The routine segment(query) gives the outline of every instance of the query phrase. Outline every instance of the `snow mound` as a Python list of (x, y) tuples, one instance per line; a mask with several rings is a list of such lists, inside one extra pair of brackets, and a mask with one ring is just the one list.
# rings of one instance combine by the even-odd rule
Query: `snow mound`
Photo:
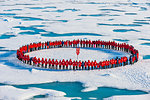
[(29, 99), (37, 95), (47, 95), (49, 99), (50, 98), (64, 99), (62, 100), (70, 99), (63, 96), (65, 95), (67, 95), (63, 92), (58, 91), (47, 89), (31, 88), (27, 89), (19, 89), (12, 86), (0, 86), (0, 99), (7, 100), (22, 100)]
[(111, 97), (103, 99), (105, 100), (149, 100), (150, 98), (150, 94), (147, 94), (143, 95), (133, 95), (119, 96), (113, 96)]

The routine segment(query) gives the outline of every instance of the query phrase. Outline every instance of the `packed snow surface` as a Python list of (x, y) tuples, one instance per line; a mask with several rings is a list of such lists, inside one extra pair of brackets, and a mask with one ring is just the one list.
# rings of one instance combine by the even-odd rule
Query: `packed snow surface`
[(145, 94), (147, 95), (133, 95), (119, 96), (115, 96), (103, 99), (106, 100), (149, 100), (150, 98), (150, 94)]
[(0, 89), (0, 99), (7, 100), (22, 100), (29, 99), (35, 96), (40, 95), (47, 95), (50, 100), (53, 100), (53, 98), (55, 98), (54, 100), (59, 99), (60, 100), (60, 99), (65, 100), (70, 100), (69, 98), (65, 98), (64, 95), (66, 95), (65, 93), (58, 91), (47, 89), (49, 90), (36, 88), (24, 89), (18, 89), (12, 86), (1, 86)]
[[(57, 81), (62, 82), (76, 82), (74, 81), (82, 82), (84, 87), (87, 87), (82, 92), (86, 92), (94, 90), (102, 86), (121, 88), (125, 89), (140, 90), (150, 92), (150, 59), (144, 60), (142, 56), (150, 55), (150, 0), (0, 0), (0, 83), (13, 84), (29, 84), (38, 83), (53, 82)], [(32, 66), (26, 65), (17, 60), (15, 52), (18, 48), (22, 46), (30, 43), (42, 41), (68, 40), (72, 40), (75, 39), (82, 39), (101, 40), (110, 41), (114, 40), (118, 42), (124, 42), (128, 43), (132, 45), (139, 50), (140, 54), (140, 60), (136, 64), (127, 66), (110, 69), (103, 70), (81, 71), (60, 71), (44, 70), (40, 68), (36, 68)], [(25, 90), (21, 89), (17, 89), (11, 86), (0, 86), (0, 99), (13, 99), (11, 98), (20, 99), (29, 98), (37, 94), (45, 93), (54, 94), (60, 93), (63, 100), (64, 93), (48, 90), (45, 92), (41, 89), (34, 88)], [(49, 54), (48, 55), (41, 51), (37, 52), (29, 53), (33, 56), (46, 57), (56, 57), (59, 59), (70, 59), (68, 58), (76, 59), (75, 53), (74, 49), (65, 48), (63, 54), (60, 49), (47, 51), (45, 52), (52, 52), (53, 55)], [(101, 60), (109, 58), (114, 57), (116, 53), (115, 52), (107, 54), (107, 53), (97, 51), (93, 49), (94, 50), (83, 49), (78, 57), (81, 59), (99, 59), (99, 54)], [(148, 95), (136, 96), (127, 96), (121, 97), (115, 96), (107, 99), (121, 99), (140, 98), (144, 99), (148, 97), (149, 99), (149, 93)], [(17, 95), (17, 93), (21, 93), (25, 92), (22, 97)], [(61, 57), (54, 52), (57, 51), (61, 56)], [(11, 94), (12, 91), (15, 95), (13, 97)], [(63, 55), (67, 52), (68, 56)], [(127, 54), (121, 53), (122, 56)], [(87, 56), (84, 56), (86, 52)]]

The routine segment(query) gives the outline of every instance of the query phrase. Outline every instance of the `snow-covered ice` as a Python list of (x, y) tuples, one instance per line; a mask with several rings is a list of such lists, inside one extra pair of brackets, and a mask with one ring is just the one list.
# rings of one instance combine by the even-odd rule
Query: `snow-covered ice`
[(115, 96), (103, 99), (106, 100), (149, 100), (150, 98), (150, 94), (147, 94), (143, 95), (133, 95), (119, 96)]
[[(150, 37), (150, 0), (0, 0), (0, 74), (0, 83), (13, 84), (27, 84), (42, 83), (59, 81), (60, 82), (82, 82), (84, 87), (87, 87), (81, 92), (86, 92), (91, 91), (103, 86), (134, 90), (141, 90), (150, 93), (150, 59), (145, 60), (141, 58), (145, 55), (150, 55), (150, 45), (140, 45), (143, 43), (150, 43), (149, 39)], [(128, 41), (124, 41), (132, 45), (139, 50), (140, 54), (140, 60), (136, 64), (123, 67), (116, 68), (104, 70), (82, 71), (57, 71), (45, 70), (37, 68), (32, 68), (32, 66), (26, 65), (17, 60), (15, 54), (12, 50), (16, 50), (23, 45), (30, 44), (28, 43), (43, 41), (41, 42), (52, 40), (72, 40), (74, 39), (89, 39), (94, 40), (98, 39), (105, 40), (116, 40), (119, 42), (126, 40)], [(41, 89), (34, 88), (25, 90), (15, 88), (11, 86), (0, 86), (0, 98), (4, 98), (6, 99), (27, 97), (28, 98), (38, 94), (45, 93), (54, 94), (61, 93), (61, 98), (69, 99), (71, 98), (62, 97), (66, 94), (58, 91), (48, 90), (45, 92)], [(108, 98), (109, 100), (113, 99), (145, 99), (149, 98), (149, 94), (145, 95), (133, 96), (115, 96)], [(48, 57), (50, 56), (59, 58), (59, 56), (55, 56), (55, 50), (49, 50), (45, 52), (52, 52), (53, 55), (45, 55), (44, 52), (38, 53), (34, 52), (30, 53), (32, 55)], [(112, 57), (116, 53), (110, 54), (99, 52), (101, 59), (105, 59)], [(72, 50), (67, 48), (65, 52), (70, 51), (71, 55), (66, 56), (62, 54), (65, 59), (69, 59), (68, 56), (76, 59), (76, 57)], [(10, 92), (19, 93), (25, 92), (26, 94), (21, 97), (17, 95), (12, 96)], [(97, 54), (96, 50), (90, 50), (93, 54), (91, 58), (100, 59), (95, 55)], [(83, 59), (87, 59), (87, 55), (79, 58)], [(84, 49), (83, 51), (84, 53), (89, 52), (89, 50)], [(87, 33), (80, 36), (79, 33)], [(61, 54), (61, 51), (57, 50), (57, 52)], [(32, 95), (28, 95), (31, 93), (32, 91)], [(51, 99), (54, 99), (53, 95)], [(13, 66), (9, 64), (10, 62)], [(82, 55), (82, 51), (80, 55)]]
[[(18, 89), (12, 86), (1, 86), (0, 89), (0, 99), (5, 100), (24, 100), (29, 99), (35, 96), (40, 95), (47, 95), (47, 98), (50, 100), (58, 100), (56, 99), (62, 100), (71, 100), (68, 98), (64, 97), (64, 95), (67, 95), (65, 93), (58, 91), (47, 89), (48, 90), (44, 89), (35, 88), (25, 89)], [(54, 97), (55, 99), (53, 99)]]

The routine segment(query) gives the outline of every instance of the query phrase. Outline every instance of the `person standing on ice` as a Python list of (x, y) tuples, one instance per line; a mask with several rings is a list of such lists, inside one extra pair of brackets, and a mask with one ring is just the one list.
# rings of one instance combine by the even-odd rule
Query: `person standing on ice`
[(32, 61), (33, 57), (31, 57), (29, 61), (29, 64), (32, 65)]
[(43, 57), (41, 63), (42, 63), (42, 67), (44, 67), (45, 60), (44, 59)]
[(50, 58), (49, 58), (48, 62), (49, 66), (50, 69), (51, 67), (52, 62)]
[(55, 63), (53, 58), (52, 61), (52, 69), (54, 69), (54, 63)]
[(79, 70), (81, 70), (81, 65), (82, 65), (81, 61), (78, 62)]
[(47, 58), (45, 58), (45, 68), (47, 68), (47, 64), (48, 64)]
[(84, 69), (87, 69), (87, 65), (88, 65), (86, 61), (84, 63)]
[(62, 63), (60, 59), (59, 61), (59, 69), (61, 69), (61, 68)]
[(72, 41), (69, 40), (69, 47), (72, 47)]
[(62, 42), (62, 48), (64, 45), (64, 41), (62, 39), (61, 44)]
[(55, 63), (55, 68), (56, 70), (58, 66), (58, 62), (56, 58)]
[(65, 60), (63, 59), (62, 61), (63, 69), (65, 69)]
[(80, 41), (80, 47), (82, 47), (82, 38)]
[(115, 59), (115, 67), (117, 67), (117, 59)]
[(92, 62), (91, 60), (91, 68), (93, 71), (94, 64), (93, 60)]
[(29, 55), (27, 55), (27, 64), (29, 64), (29, 59), (30, 59)]
[(119, 57), (118, 62), (118, 66), (121, 66), (121, 59)]
[(88, 62), (88, 70), (90, 70), (91, 63), (89, 59)]
[(73, 66), (73, 70), (77, 69), (75, 67), (75, 62), (74, 60), (72, 64)]
[(106, 61), (103, 61), (102, 64), (102, 66), (105, 70), (106, 68)]
[(68, 69), (68, 67), (69, 63), (67, 59), (65, 64), (67, 71)]
[(94, 69), (96, 69), (97, 65), (96, 59), (94, 62)]
[(84, 61), (83, 60), (81, 65), (82, 67), (82, 71), (84, 68)]
[(40, 62), (41, 64), (40, 58), (38, 58), (38, 67), (40, 67)]
[(68, 65), (69, 63), (70, 68), (68, 69), (71, 69), (72, 64), (72, 60), (70, 58)]
[(76, 60), (75, 62), (76, 70), (78, 70), (78, 61)]

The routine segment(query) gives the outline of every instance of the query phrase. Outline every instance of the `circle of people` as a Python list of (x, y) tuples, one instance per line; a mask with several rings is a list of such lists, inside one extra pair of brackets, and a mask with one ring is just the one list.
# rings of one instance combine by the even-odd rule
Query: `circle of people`
[[(51, 69), (64, 70), (85, 70), (102, 69), (113, 68), (121, 66), (130, 65), (131, 63), (131, 65), (138, 61), (139, 57), (139, 52), (133, 46), (126, 43), (117, 43), (114, 41), (108, 41), (94, 40), (96, 41), (88, 40), (81, 40), (77, 39), (79, 40), (70, 40), (62, 41), (64, 40), (54, 41), (49, 41), (41, 43), (42, 42), (36, 43), (30, 43), (29, 45), (25, 45), (21, 47), (17, 50), (17, 58), (23, 62), (24, 63), (38, 67)], [(89, 59), (88, 61), (74, 60), (71, 59), (67, 60), (62, 59), (62, 60), (53, 59), (49, 58), (50, 59), (45, 58), (45, 59), (43, 58), (31, 57), (25, 53), (31, 52), (43, 49), (58, 48), (72, 48), (70, 47), (75, 48), (79, 47), (82, 48), (102, 48), (116, 50), (125, 52), (130, 54), (129, 58), (125, 56), (121, 57), (116, 57), (114, 60), (113, 58), (111, 59), (97, 62), (96, 60), (90, 61)]]

